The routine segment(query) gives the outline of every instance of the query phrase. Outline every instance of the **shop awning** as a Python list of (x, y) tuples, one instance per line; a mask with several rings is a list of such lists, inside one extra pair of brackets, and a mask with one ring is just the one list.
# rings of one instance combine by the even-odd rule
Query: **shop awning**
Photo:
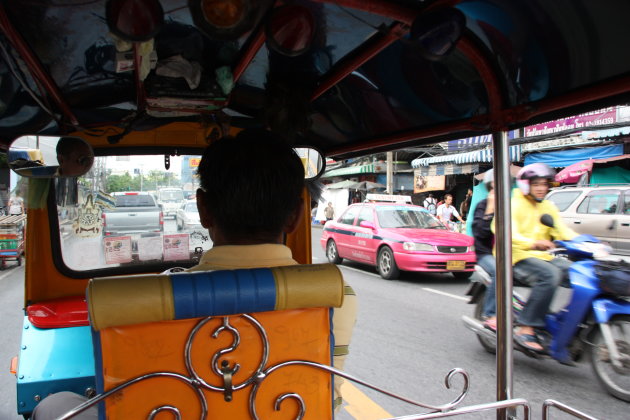
[(544, 163), (555, 168), (565, 167), (587, 159), (602, 159), (623, 155), (623, 144), (607, 146), (585, 148), (579, 149), (561, 150), (542, 153), (533, 153), (525, 156), (525, 165), (533, 163)]
[(375, 169), (375, 165), (372, 163), (369, 164), (359, 165), (341, 168), (331, 170), (326, 172), (322, 177), (327, 178), (337, 176), (351, 175), (365, 173), (372, 173), (376, 172)]
[[(439, 163), (451, 162), (457, 164), (462, 164), (484, 162), (493, 162), (493, 153), (491, 148), (484, 149), (470, 152), (437, 156), (426, 158), (421, 158), (413, 160), (412, 163), (413, 168), (419, 168)], [(509, 147), (510, 161), (516, 162), (521, 160), (521, 145), (514, 145)]]
[(479, 170), (479, 164), (466, 164), (462, 165), (450, 164), (432, 164), (434, 165), (417, 168), (415, 172), (416, 175), (425, 176), (453, 175), (462, 174), (473, 173), (477, 173)]

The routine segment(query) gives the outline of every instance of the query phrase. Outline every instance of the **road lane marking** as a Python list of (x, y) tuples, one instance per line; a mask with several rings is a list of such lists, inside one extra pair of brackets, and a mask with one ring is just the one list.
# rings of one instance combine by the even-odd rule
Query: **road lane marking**
[(445, 296), (464, 301), (469, 301), (469, 298), (464, 297), (452, 294), (434, 289), (430, 288), (423, 288), (423, 290), (433, 293)]
[[(10, 270), (4, 273), (5, 274), (0, 275), (0, 280), (1, 280), (8, 276), (12, 274), (14, 274), (13, 270)], [(18, 269), (23, 268), (23, 264), (22, 266), (14, 267)]]
[(358, 420), (375, 420), (394, 417), (377, 404), (346, 379), (344, 382), (341, 386), (341, 393), (346, 404), (343, 407), (352, 417)]
[(363, 274), (378, 278), (380, 278), (380, 275), (373, 273), (367, 272), (363, 270), (352, 267), (345, 266), (341, 265), (338, 265), (339, 268), (345, 269), (357, 272)]

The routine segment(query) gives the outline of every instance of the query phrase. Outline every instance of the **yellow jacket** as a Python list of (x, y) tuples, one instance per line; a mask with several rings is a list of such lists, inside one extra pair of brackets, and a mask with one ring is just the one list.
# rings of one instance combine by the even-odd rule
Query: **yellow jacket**
[[(512, 263), (514, 264), (523, 259), (533, 257), (548, 261), (554, 258), (552, 255), (545, 251), (532, 250), (531, 247), (534, 242), (541, 239), (552, 240), (568, 240), (572, 239), (578, 235), (564, 223), (555, 204), (547, 200), (538, 203), (524, 196), (520, 190), (514, 190), (511, 202), (512, 220)], [(549, 214), (554, 219), (554, 228), (547, 227), (540, 222), (540, 217), (545, 214)]]

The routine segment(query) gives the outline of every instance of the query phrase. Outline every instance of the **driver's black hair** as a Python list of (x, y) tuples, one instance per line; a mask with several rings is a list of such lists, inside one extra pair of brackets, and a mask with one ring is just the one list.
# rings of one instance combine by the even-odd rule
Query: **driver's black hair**
[(70, 152), (77, 147), (80, 146), (86, 145), (85, 141), (79, 138), (75, 137), (60, 137), (60, 138), (56, 146), (56, 152), (58, 155), (62, 155), (66, 154)]
[(207, 210), (214, 218), (217, 225), (226, 233), (234, 237), (246, 237), (253, 234), (280, 234), (291, 216), (299, 205), (304, 185), (304, 167), (301, 160), (292, 148), (280, 137), (268, 131), (260, 129), (248, 129), (241, 132), (235, 137), (225, 137), (214, 142), (205, 150), (198, 169), (201, 187), (204, 191), (203, 197)]

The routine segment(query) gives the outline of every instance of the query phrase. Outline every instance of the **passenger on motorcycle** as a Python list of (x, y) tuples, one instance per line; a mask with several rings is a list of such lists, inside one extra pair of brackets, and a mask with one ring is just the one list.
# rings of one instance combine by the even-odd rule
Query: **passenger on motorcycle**
[[(578, 235), (562, 221), (556, 205), (544, 198), (549, 190), (550, 182), (555, 176), (555, 171), (542, 162), (524, 166), (517, 175), (517, 183), (519, 190), (514, 191), (511, 203), (512, 209), (512, 261), (515, 271), (532, 289), (526, 304), (516, 321), (519, 326), (515, 331), (514, 339), (518, 344), (527, 349), (536, 352), (544, 352), (533, 328), (545, 328), (545, 319), (556, 290), (568, 273), (569, 261), (562, 258), (555, 258), (548, 251), (556, 247), (553, 240), (570, 240)], [(544, 226), (540, 220), (543, 214), (550, 214), (555, 222), (553, 227)]]
[(472, 231), (477, 264), (487, 272), (491, 279), (491, 283), (487, 287), (483, 307), (484, 327), (492, 331), (496, 331), (496, 312), (495, 289), (495, 282), (496, 262), (493, 254), (494, 236), (491, 227), (494, 216), (494, 193), (493, 170), (491, 169), (484, 174), (483, 183), (488, 190), (488, 194), (487, 198), (480, 201), (475, 208), (472, 224)]

